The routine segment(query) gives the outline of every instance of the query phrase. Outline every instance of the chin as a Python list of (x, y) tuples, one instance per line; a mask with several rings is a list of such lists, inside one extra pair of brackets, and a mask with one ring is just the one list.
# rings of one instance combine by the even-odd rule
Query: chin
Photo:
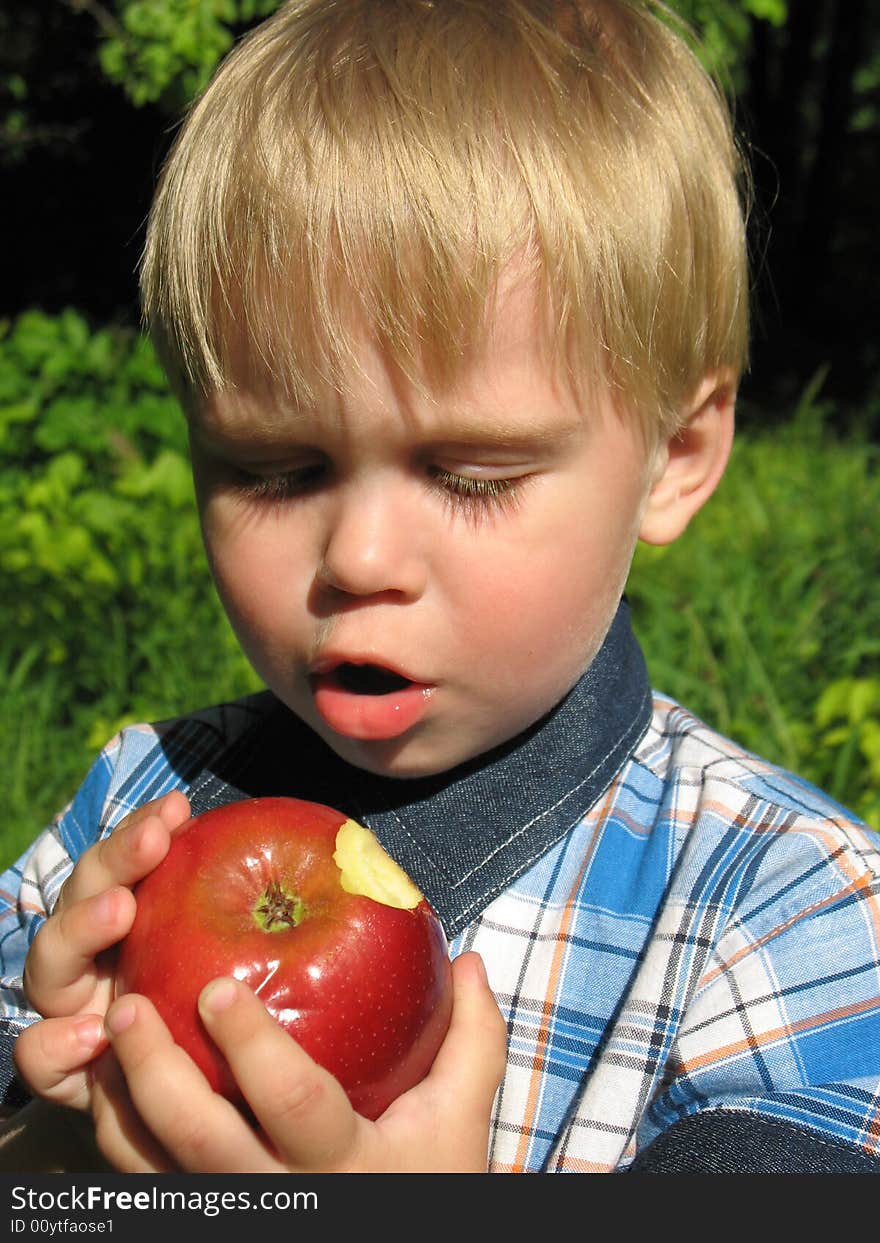
[[(549, 712), (558, 699), (548, 695), (546, 700), (528, 705), (528, 709), (522, 711), (522, 719), (511, 710), (501, 725), (497, 719), (498, 712), (474, 712), (470, 721), (458, 720), (455, 727), (439, 727), (436, 721), (419, 723), (405, 734), (395, 738), (364, 740), (335, 733), (314, 711), (310, 702), (287, 702), (292, 711), (304, 721), (340, 759), (356, 768), (380, 777), (404, 780), (413, 780), (436, 777), (470, 762), (519, 736)], [(557, 698), (566, 694), (567, 686)]]
[(477, 745), (470, 749), (462, 746), (462, 737), (459, 732), (455, 738), (438, 739), (417, 726), (410, 734), (387, 740), (361, 740), (340, 735), (307, 719), (307, 723), (340, 759), (356, 768), (380, 777), (404, 780), (413, 780), (438, 776), (473, 758), (486, 748)]
[(406, 740), (393, 740), (383, 743), (366, 743), (345, 739), (324, 738), (338, 756), (353, 766), (377, 776), (405, 780), (413, 780), (436, 776), (445, 772), (472, 757), (468, 755), (441, 755), (428, 748), (412, 744)]
[(477, 759), (510, 741), (534, 723), (530, 721), (513, 731), (496, 731), (481, 733), (474, 737), (470, 746), (464, 746), (463, 731), (457, 731), (454, 738), (430, 739), (416, 730), (414, 736), (379, 742), (362, 742), (345, 738), (322, 736), (336, 754), (351, 765), (380, 777), (404, 780), (415, 780), (440, 776)]

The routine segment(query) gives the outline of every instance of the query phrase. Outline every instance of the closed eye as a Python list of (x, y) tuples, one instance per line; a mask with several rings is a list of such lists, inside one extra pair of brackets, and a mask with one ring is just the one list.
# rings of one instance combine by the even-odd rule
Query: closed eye
[(518, 503), (522, 489), (529, 479), (527, 475), (509, 477), (473, 476), (456, 473), (435, 466), (429, 474), (436, 489), (453, 508), (465, 511), (468, 515), (478, 517), (497, 509), (514, 506)]
[(268, 504), (279, 503), (301, 496), (313, 490), (325, 480), (327, 471), (325, 464), (316, 462), (302, 467), (271, 474), (256, 474), (240, 468), (236, 469), (232, 487), (235, 492), (248, 501)]

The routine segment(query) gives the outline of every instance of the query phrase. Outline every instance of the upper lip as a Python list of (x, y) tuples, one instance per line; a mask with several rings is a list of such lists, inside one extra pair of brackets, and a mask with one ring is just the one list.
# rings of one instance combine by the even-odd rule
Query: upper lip
[(410, 682), (428, 685), (423, 680), (395, 663), (374, 654), (334, 652), (324, 652), (312, 662), (309, 672), (311, 677), (329, 673), (343, 665), (370, 665), (384, 670)]

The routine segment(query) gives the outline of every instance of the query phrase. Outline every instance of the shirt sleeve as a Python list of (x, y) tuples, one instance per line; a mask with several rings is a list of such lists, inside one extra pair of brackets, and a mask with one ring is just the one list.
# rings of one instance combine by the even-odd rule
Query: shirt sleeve
[(626, 1173), (672, 1174), (880, 1174), (880, 1158), (852, 1145), (829, 1138), (816, 1131), (756, 1113), (722, 1108), (702, 1110), (677, 1122), (637, 1155)]
[(797, 833), (776, 833), (757, 840), (750, 873), (741, 875), (738, 898), (727, 916), (680, 1021), (662, 1081), (641, 1121), (635, 1169), (659, 1168), (672, 1152), (680, 1164), (684, 1144), (689, 1143), (694, 1173), (707, 1158), (725, 1163), (717, 1172), (773, 1172), (773, 1162), (836, 1160), (840, 1169), (880, 1165), (880, 879), (875, 838), (855, 825), (799, 824)]
[(0, 1103), (20, 1104), (24, 1094), (16, 1079), (12, 1054), (16, 1038), (25, 1027), (39, 1018), (25, 996), (22, 979), (27, 952), (39, 928), (53, 909), (61, 888), (81, 853), (101, 835), (102, 814), (113, 768), (113, 759), (118, 743), (108, 745), (95, 762), (71, 803), (0, 878)]

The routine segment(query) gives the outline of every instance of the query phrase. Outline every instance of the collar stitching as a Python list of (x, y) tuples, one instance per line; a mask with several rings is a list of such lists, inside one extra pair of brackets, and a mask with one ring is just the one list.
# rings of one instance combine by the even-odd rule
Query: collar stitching
[[(640, 731), (639, 736), (645, 731), (646, 723), (643, 719), (644, 708), (651, 699), (651, 693), (649, 689), (643, 696), (633, 722), (626, 731), (578, 783), (558, 798), (556, 802), (538, 813), (525, 823), (512, 831), (509, 836), (468, 872), (454, 880), (414, 836), (397, 811), (386, 804), (385, 809), (417, 852), (448, 880), (453, 890), (470, 880), (537, 823), (557, 810), (587, 784), (614, 754), (628, 747), (633, 735)], [(533, 857), (528, 860), (528, 865), (546, 851), (549, 842), (542, 838), (542, 843)], [(608, 788), (609, 783), (594, 795), (594, 802)], [(568, 831), (568, 827), (560, 831), (560, 836)]]

